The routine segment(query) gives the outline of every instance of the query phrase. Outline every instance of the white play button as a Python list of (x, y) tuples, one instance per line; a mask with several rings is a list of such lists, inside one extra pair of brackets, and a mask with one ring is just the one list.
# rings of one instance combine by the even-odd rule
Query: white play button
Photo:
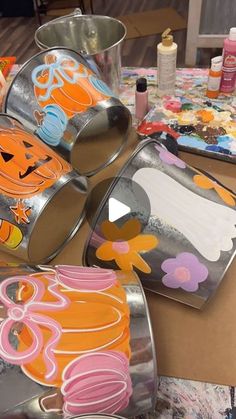
[[(123, 177), (115, 178), (108, 178), (100, 182), (91, 190), (86, 203), (86, 218), (92, 230), (95, 228), (95, 221), (94, 214), (97, 210), (97, 216), (98, 218), (96, 222), (99, 227), (104, 221), (115, 222), (120, 230), (129, 220), (135, 219), (140, 220), (141, 226), (141, 232), (149, 222), (150, 214), (150, 202), (148, 196), (141, 186), (129, 178)], [(137, 229), (127, 228), (129, 229), (125, 229), (127, 239), (131, 239), (137, 236)], [(95, 258), (93, 262), (97, 264), (97, 259)], [(121, 237), (123, 233), (123, 230), (121, 230)]]
[(113, 222), (119, 219), (125, 215), (131, 212), (131, 208), (120, 201), (114, 198), (110, 198), (108, 204), (108, 217), (110, 222)]

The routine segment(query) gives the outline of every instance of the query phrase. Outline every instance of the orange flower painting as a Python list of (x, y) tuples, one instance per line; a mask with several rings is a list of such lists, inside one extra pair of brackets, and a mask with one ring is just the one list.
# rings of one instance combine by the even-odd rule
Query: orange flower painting
[(135, 267), (142, 272), (146, 273), (150, 273), (151, 269), (150, 267), (140, 254), (142, 254), (152, 250), (158, 245), (159, 241), (153, 234), (141, 234), (141, 225), (139, 221), (135, 219), (126, 221), (120, 229), (115, 223), (108, 221), (103, 222), (101, 226), (101, 230), (106, 240), (96, 251), (97, 258), (104, 261), (110, 261), (114, 260), (118, 267), (122, 270), (131, 271)]
[(227, 205), (231, 206), (235, 206), (236, 204), (236, 199), (235, 201), (236, 196), (234, 195), (229, 191), (217, 183), (210, 179), (206, 176), (201, 174), (202, 175), (195, 175), (193, 179), (195, 184), (199, 187), (207, 190), (214, 189), (219, 196)]

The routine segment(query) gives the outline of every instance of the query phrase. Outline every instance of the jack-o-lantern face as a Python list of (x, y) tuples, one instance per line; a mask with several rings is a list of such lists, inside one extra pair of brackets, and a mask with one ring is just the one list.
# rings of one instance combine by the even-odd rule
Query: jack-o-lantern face
[(49, 148), (32, 135), (15, 126), (13, 129), (0, 129), (0, 192), (8, 196), (15, 198), (27, 198), (42, 192), (53, 185), (63, 174), (72, 171), (71, 166)]

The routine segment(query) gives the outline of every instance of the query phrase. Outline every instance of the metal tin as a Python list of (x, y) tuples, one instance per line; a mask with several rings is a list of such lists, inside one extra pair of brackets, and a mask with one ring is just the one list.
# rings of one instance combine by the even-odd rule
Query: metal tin
[(119, 154), (126, 140), (131, 124), (131, 116), (129, 111), (114, 95), (106, 85), (90, 68), (85, 58), (73, 51), (65, 48), (55, 48), (41, 52), (30, 59), (17, 74), (11, 84), (5, 99), (5, 111), (10, 115), (17, 118), (43, 141), (70, 162), (74, 168), (84, 175), (92, 175), (111, 163)]
[(57, 46), (71, 48), (84, 56), (85, 58), (92, 59), (99, 69), (107, 85), (117, 94), (119, 93), (121, 77), (121, 45), (126, 35), (127, 30), (124, 24), (118, 20), (111, 17), (98, 15), (81, 15), (80, 10), (76, 9), (73, 13), (53, 20), (45, 24), (38, 28), (35, 34), (35, 41), (38, 47), (42, 50)]
[[(95, 216), (91, 234), (86, 245), (84, 253), (84, 264), (113, 268), (117, 266), (121, 269), (134, 269), (139, 275), (143, 285), (147, 289), (196, 308), (201, 308), (215, 292), (236, 253), (236, 195), (211, 178), (203, 174), (198, 170), (190, 167), (184, 162), (169, 152), (155, 140), (146, 140), (141, 143), (115, 180), (108, 191)], [(127, 199), (129, 199), (128, 205), (131, 209), (129, 214), (115, 222), (116, 228), (108, 220), (110, 197), (127, 205)], [(151, 211), (151, 215), (147, 217), (143, 209), (143, 204), (136, 195), (132, 182), (138, 184), (148, 195)], [(134, 229), (133, 224), (124, 226), (124, 221), (134, 223), (134, 218), (136, 223)], [(130, 232), (133, 228), (134, 236), (130, 238)], [(122, 228), (123, 224), (123, 230), (118, 231), (117, 227)]]
[(0, 414), (26, 413), (27, 417), (40, 419), (76, 416), (82, 414), (117, 414), (127, 417), (143, 414), (153, 410), (155, 406), (157, 386), (156, 356), (148, 308), (140, 281), (135, 273), (64, 265), (52, 267), (44, 265), (32, 266), (12, 264), (0, 267), (0, 390), (1, 397)]
[(1, 113), (0, 118), (0, 239), (1, 249), (26, 261), (30, 261), (35, 263), (48, 261), (58, 253), (66, 242), (71, 239), (78, 229), (84, 217), (84, 206), (88, 188), (87, 179), (79, 175), (72, 169), (71, 165), (59, 156), (36, 137), (26, 131), (19, 121)]

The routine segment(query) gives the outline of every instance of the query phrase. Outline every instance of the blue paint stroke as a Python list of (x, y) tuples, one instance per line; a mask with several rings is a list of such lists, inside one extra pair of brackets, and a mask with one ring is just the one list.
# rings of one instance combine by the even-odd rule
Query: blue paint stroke
[(209, 151), (218, 153), (227, 155), (231, 155), (232, 153), (231, 151), (218, 145), (214, 144), (210, 145), (207, 145), (206, 150)]
[(92, 75), (90, 75), (89, 78), (89, 80), (93, 87), (99, 92), (107, 96), (115, 97), (115, 95), (110, 89), (103, 81)]
[(177, 140), (179, 145), (183, 145), (184, 146), (193, 148), (201, 150), (205, 150), (207, 145), (200, 137), (188, 135), (181, 135)]

